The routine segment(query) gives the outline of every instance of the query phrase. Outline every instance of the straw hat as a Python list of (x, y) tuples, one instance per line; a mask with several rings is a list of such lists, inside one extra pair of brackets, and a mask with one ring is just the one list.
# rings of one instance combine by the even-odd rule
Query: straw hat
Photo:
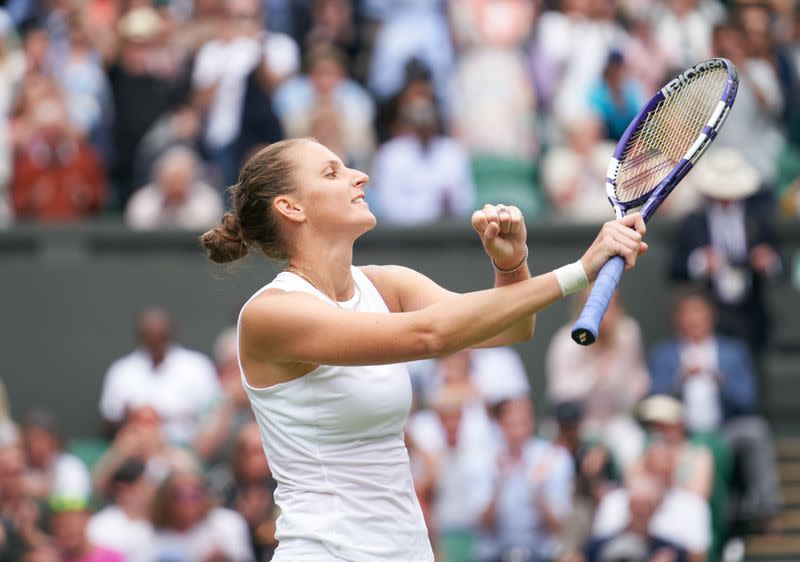
[(120, 19), (118, 28), (120, 36), (125, 39), (132, 41), (148, 41), (157, 37), (161, 32), (163, 28), (163, 22), (161, 16), (153, 9), (149, 7), (139, 7), (130, 11)]
[(642, 421), (646, 423), (653, 423), (676, 424), (683, 422), (683, 408), (681, 402), (671, 396), (665, 395), (654, 395), (642, 401), (639, 405), (639, 416)]
[(732, 148), (725, 147), (710, 151), (705, 157), (700, 160), (691, 175), (694, 185), (698, 191), (709, 198), (721, 200), (736, 200), (745, 198), (757, 192), (761, 184), (761, 177), (758, 171), (747, 162), (741, 152)]

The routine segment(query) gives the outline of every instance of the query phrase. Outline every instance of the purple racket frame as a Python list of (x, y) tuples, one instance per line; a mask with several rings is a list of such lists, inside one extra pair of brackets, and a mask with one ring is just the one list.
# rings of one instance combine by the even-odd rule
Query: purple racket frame
[[(660, 205), (692, 168), (714, 140), (725, 121), (734, 103), (739, 83), (738, 72), (731, 62), (721, 57), (702, 62), (690, 68), (665, 85), (640, 111), (626, 129), (615, 150), (609, 165), (606, 180), (606, 191), (617, 218), (621, 218), (632, 209), (640, 207), (643, 220), (647, 222)], [(725, 68), (728, 74), (726, 86), (718, 103), (703, 130), (681, 159), (660, 183), (647, 193), (632, 201), (622, 202), (615, 197), (620, 162), (628, 142), (649, 114), (659, 103), (690, 84), (699, 75), (709, 69)], [(625, 263), (623, 257), (615, 256), (602, 267), (580, 316), (572, 328), (572, 339), (579, 344), (586, 346), (596, 341), (600, 324), (623, 272)]]

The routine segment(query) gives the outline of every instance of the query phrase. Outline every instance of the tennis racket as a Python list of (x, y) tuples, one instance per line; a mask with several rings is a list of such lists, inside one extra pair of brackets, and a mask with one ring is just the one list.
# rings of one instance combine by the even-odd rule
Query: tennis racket
[[(610, 161), (605, 185), (609, 200), (618, 218), (639, 207), (643, 218), (646, 222), (703, 154), (717, 135), (733, 105), (738, 86), (738, 73), (730, 60), (714, 58), (693, 66), (665, 85), (640, 111), (623, 134)], [(623, 257), (615, 256), (603, 266), (580, 316), (572, 329), (572, 338), (581, 345), (590, 345), (596, 340), (599, 326), (623, 272), (625, 263)]]

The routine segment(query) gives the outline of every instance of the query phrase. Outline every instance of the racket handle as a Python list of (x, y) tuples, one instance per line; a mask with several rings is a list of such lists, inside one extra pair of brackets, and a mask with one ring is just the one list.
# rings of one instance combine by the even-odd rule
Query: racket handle
[(585, 346), (591, 345), (596, 340), (600, 324), (623, 272), (625, 264), (624, 258), (615, 255), (602, 267), (580, 316), (572, 329), (572, 339), (579, 344)]

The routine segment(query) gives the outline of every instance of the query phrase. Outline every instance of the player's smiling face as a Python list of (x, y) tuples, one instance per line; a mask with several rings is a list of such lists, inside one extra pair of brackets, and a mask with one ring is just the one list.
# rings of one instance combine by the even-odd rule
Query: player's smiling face
[(296, 146), (298, 185), (298, 197), (305, 208), (306, 218), (312, 226), (327, 230), (331, 227), (335, 228), (353, 226), (359, 230), (358, 235), (374, 227), (376, 220), (364, 198), (368, 176), (363, 172), (346, 167), (338, 156), (326, 147), (316, 142), (310, 141)]

